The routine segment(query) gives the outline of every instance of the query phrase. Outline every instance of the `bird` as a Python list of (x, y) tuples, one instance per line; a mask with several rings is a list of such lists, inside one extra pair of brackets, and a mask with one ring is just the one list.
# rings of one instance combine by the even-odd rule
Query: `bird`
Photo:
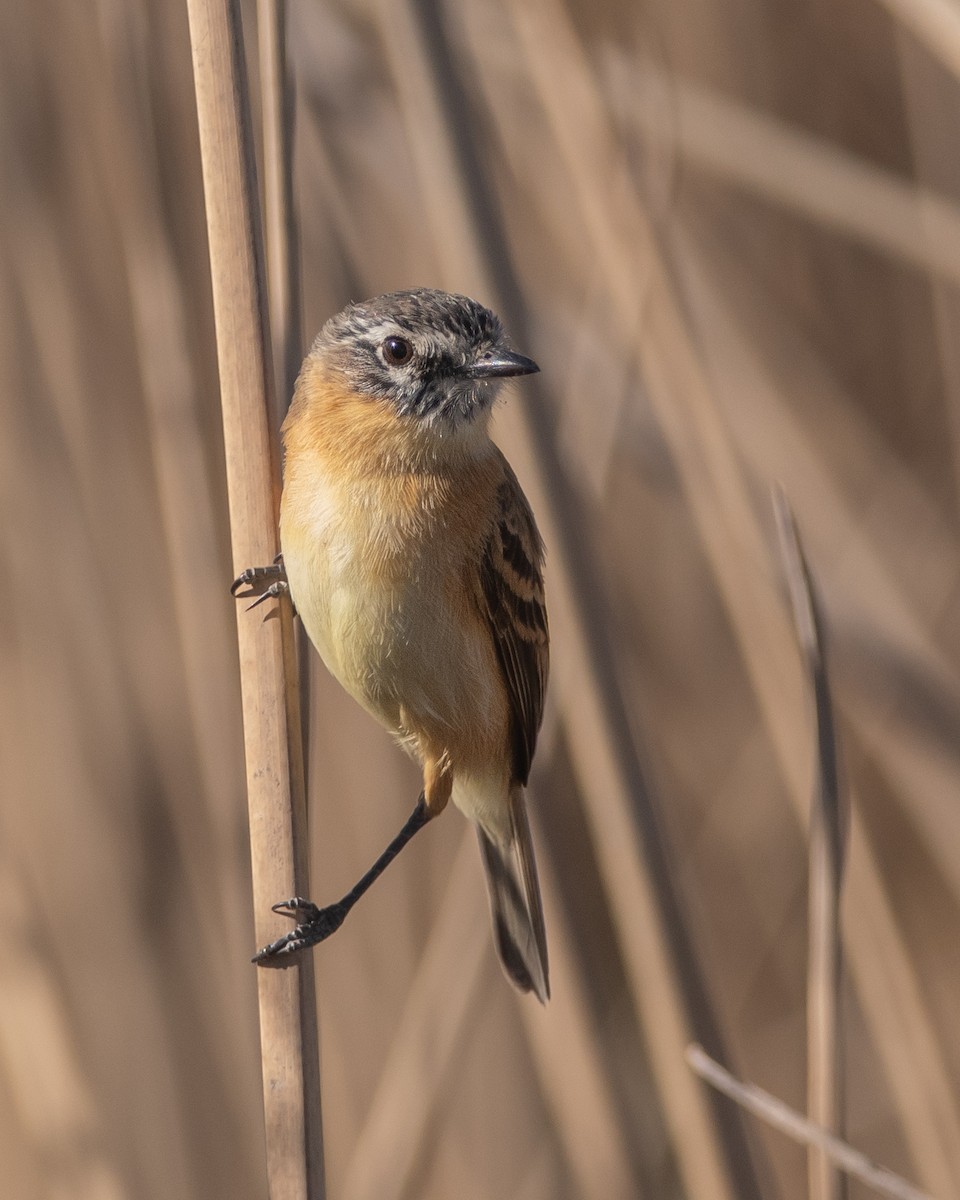
[(327, 321), (305, 357), (282, 429), (283, 477), (279, 530), (281, 554), (272, 566), (248, 569), (234, 582), (234, 595), (257, 595), (256, 604), (287, 592), (308, 636), (331, 674), (422, 768), (424, 788), (408, 821), (366, 874), (340, 901), (323, 909), (298, 896), (273, 907), (298, 923), (292, 931), (258, 952), (253, 961), (269, 966), (330, 936), (365, 891), (413, 836), (446, 808), (449, 801), (476, 825), (499, 958), (510, 981), (545, 1003), (550, 993), (546, 931), (525, 793), (543, 714), (549, 663), (549, 635), (543, 583), (544, 547), (531, 508), (509, 463), (488, 434), (492, 410), (505, 379), (537, 373), (537, 363), (513, 349), (496, 314), (472, 298), (421, 287), (350, 304)]

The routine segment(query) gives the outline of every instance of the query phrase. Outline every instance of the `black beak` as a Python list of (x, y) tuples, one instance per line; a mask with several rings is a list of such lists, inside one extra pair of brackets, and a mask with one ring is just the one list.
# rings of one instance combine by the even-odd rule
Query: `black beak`
[(525, 375), (539, 372), (540, 368), (533, 360), (513, 351), (505, 350), (498, 350), (486, 354), (473, 363), (466, 366), (463, 373), (469, 378), (481, 380)]

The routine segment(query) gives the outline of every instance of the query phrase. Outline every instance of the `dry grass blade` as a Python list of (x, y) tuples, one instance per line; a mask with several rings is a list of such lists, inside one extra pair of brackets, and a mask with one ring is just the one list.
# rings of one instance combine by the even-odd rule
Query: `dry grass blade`
[[(190, 0), (189, 11), (208, 225), (235, 571), (272, 561), (276, 551), (279, 463), (270, 402), (272, 373), (268, 359), (255, 184), (238, 6), (226, 0)], [(260, 945), (271, 939), (270, 904), (287, 896), (307, 894), (306, 814), (300, 720), (291, 608), (286, 602), (279, 606), (279, 619), (263, 619), (259, 613), (239, 611), (238, 624), (257, 939)], [(312, 959), (306, 958), (286, 971), (258, 971), (268, 1178), (272, 1200), (314, 1200), (324, 1195), (318, 1049)]]
[(764, 1090), (753, 1085), (743, 1084), (707, 1055), (700, 1046), (693, 1045), (688, 1048), (686, 1057), (691, 1068), (705, 1080), (753, 1114), (800, 1143), (816, 1147), (842, 1170), (865, 1183), (877, 1191), (896, 1200), (932, 1200), (931, 1196), (914, 1187), (894, 1173), (870, 1161), (867, 1157), (798, 1114)]
[[(817, 786), (810, 821), (809, 850), (808, 982), (807, 995), (808, 1115), (814, 1124), (831, 1133), (842, 1133), (842, 1047), (839, 1013), (841, 954), (839, 912), (843, 851), (843, 826), (832, 703), (827, 675), (822, 625), (810, 573), (799, 538), (794, 515), (783, 490), (774, 489), (774, 504), (782, 559), (799, 643), (804, 657), (815, 702), (817, 730)], [(821, 1146), (811, 1145), (809, 1152), (810, 1200), (835, 1200), (842, 1192), (842, 1179)]]

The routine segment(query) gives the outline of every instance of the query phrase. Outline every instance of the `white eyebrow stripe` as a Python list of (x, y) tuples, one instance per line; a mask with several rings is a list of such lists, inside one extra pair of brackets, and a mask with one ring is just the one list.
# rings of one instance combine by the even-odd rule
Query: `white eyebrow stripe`
[(390, 336), (399, 336), (409, 338), (413, 336), (410, 331), (405, 328), (394, 319), (385, 319), (366, 326), (363, 332), (377, 342), (384, 340)]

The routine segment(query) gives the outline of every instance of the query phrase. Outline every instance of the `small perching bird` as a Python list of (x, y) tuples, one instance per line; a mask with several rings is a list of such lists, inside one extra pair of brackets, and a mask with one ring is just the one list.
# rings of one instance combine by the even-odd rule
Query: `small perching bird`
[(349, 693), (388, 730), (423, 767), (423, 791), (411, 818), (372, 868), (341, 901), (322, 910), (300, 897), (275, 907), (302, 922), (254, 960), (271, 964), (328, 936), (406, 842), (450, 800), (476, 824), (488, 883), (498, 952), (509, 978), (544, 1001), (549, 997), (547, 949), (541, 899), (524, 794), (542, 716), (548, 667), (548, 633), (541, 572), (543, 548), (531, 509), (509, 464), (487, 434), (492, 407), (503, 378), (537, 372), (537, 364), (509, 348), (499, 318), (471, 298), (420, 288), (352, 304), (327, 322), (303, 363), (283, 432), (285, 459), (280, 525), (282, 563), (245, 572), (236, 583), (273, 595), (287, 588), (307, 632), (327, 667)]

